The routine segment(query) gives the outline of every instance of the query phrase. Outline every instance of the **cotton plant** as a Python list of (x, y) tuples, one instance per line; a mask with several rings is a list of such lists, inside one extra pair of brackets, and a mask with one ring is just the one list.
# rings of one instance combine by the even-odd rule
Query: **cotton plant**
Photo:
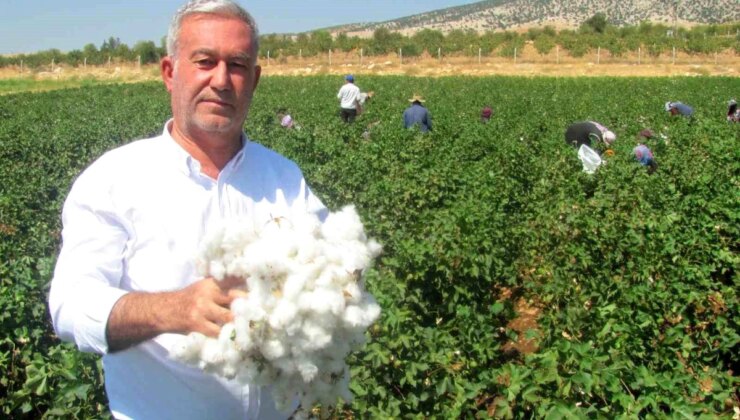
[(316, 403), (326, 407), (336, 405), (339, 398), (349, 403), (353, 398), (349, 390), (349, 369), (345, 361), (348, 354), (365, 343), (365, 331), (380, 315), (380, 307), (363, 286), (363, 274), (381, 251), (381, 245), (373, 239), (368, 239), (354, 206), (347, 206), (340, 211), (329, 214), (323, 222), (314, 214), (294, 214), (291, 218), (277, 217), (260, 226), (245, 220), (229, 220), (207, 233), (197, 260), (199, 275), (212, 277), (220, 281), (233, 277), (244, 279), (247, 297), (235, 299), (230, 307), (235, 319), (222, 327), (218, 338), (210, 338), (198, 333), (192, 333), (182, 338), (172, 352), (174, 358), (213, 374), (251, 384), (270, 385), (278, 409), (286, 409), (297, 397), (303, 410), (310, 410)]

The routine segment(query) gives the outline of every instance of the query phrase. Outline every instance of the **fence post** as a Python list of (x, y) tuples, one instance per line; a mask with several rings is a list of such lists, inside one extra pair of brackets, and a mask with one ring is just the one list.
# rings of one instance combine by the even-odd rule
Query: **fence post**
[(55, 71), (54, 70), (55, 65), (55, 61), (54, 58), (52, 58), (51, 63), (51, 72)]
[(514, 50), (514, 61), (516, 65), (517, 62), (517, 47), (515, 47)]
[(141, 66), (141, 57), (139, 54), (137, 57), (137, 69), (140, 70)]
[(267, 53), (267, 64), (269, 67), (270, 63), (270, 50), (268, 50)]
[(438, 61), (442, 62), (441, 61), (441, 47), (438, 47)]
[(403, 63), (403, 59), (402, 48), (399, 48), (399, 53), (400, 65), (404, 64)]
[(597, 47), (597, 65), (600, 64), (600, 47), (601, 46)]
[(332, 51), (333, 50), (329, 49), (329, 66), (333, 65), (332, 64)]
[(642, 64), (641, 63), (641, 47), (638, 47), (638, 65)]
[(84, 69), (86, 69), (86, 67), (87, 57), (84, 57), (83, 66)]
[(672, 64), (675, 65), (676, 55), (676, 50), (675, 46), (673, 46), (672, 51)]
[(23, 73), (23, 60), (21, 60), (20, 63), (20, 72)]
[(478, 63), (480, 66), (481, 62), (481, 50), (482, 50), (479, 46), (478, 55)]
[(559, 46), (556, 46), (556, 64), (559, 64)]
[(302, 49), (299, 49), (299, 60), (303, 59), (302, 58)]
[(111, 65), (111, 57), (109, 54), (107, 66), (109, 69)]

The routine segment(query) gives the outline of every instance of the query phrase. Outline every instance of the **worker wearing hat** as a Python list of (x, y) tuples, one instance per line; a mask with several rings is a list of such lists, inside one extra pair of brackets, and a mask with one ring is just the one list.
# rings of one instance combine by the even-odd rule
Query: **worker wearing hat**
[(432, 128), (431, 115), (427, 108), (422, 105), (426, 101), (420, 96), (415, 94), (409, 101), (412, 104), (403, 112), (403, 120), (405, 128), (409, 128), (418, 126), (421, 132), (429, 132)]
[(593, 121), (583, 121), (571, 124), (567, 129), (565, 133), (565, 139), (567, 144), (579, 147), (583, 144), (585, 144), (590, 147), (592, 146), (592, 142), (604, 142), (608, 148), (616, 139), (616, 134), (597, 122)]
[(738, 105), (736, 100), (735, 99), (731, 99), (728, 103), (727, 121), (730, 122), (740, 122), (740, 109), (738, 109)]
[(670, 102), (666, 102), (664, 107), (666, 112), (669, 112), (672, 116), (679, 115), (683, 116), (688, 118), (692, 116), (694, 112), (693, 108), (687, 105), (680, 102), (672, 102), (668, 101)]
[(340, 116), (345, 123), (350, 123), (354, 121), (357, 115), (357, 109), (359, 101), (360, 90), (354, 83), (354, 79), (353, 75), (349, 74), (345, 76), (345, 84), (340, 89), (336, 97), (340, 100)]

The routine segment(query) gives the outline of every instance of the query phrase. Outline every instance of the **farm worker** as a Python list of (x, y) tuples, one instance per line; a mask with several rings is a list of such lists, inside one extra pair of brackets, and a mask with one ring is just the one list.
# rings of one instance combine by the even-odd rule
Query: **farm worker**
[(641, 130), (638, 134), (638, 138), (652, 139), (655, 135), (652, 130), (646, 128), (646, 129)]
[(358, 97), (358, 103), (362, 106), (364, 106), (366, 102), (368, 102), (374, 95), (374, 91), (371, 91), (367, 92), (361, 92)]
[(403, 120), (405, 128), (410, 128), (418, 125), (421, 132), (427, 132), (432, 129), (431, 115), (427, 108), (422, 105), (426, 101), (420, 96), (415, 94), (409, 101), (412, 104), (403, 112)]
[(295, 123), (295, 122), (290, 114), (289, 114), (284, 110), (282, 110), (277, 114), (277, 118), (281, 127), (286, 128), (299, 128)]
[(566, 128), (565, 139), (567, 144), (577, 147), (580, 147), (580, 145), (585, 144), (590, 147), (592, 146), (592, 142), (604, 142), (608, 148), (616, 139), (616, 134), (597, 122), (591, 121), (575, 122)]
[(489, 106), (487, 106), (482, 109), (481, 114), (481, 122), (486, 123), (489, 121), (493, 114), (493, 109)]
[(293, 120), (291, 116), (290, 115), (286, 115), (282, 117), (281, 122), (281, 126), (285, 128), (292, 128), (293, 126)]
[(358, 96), (357, 104), (356, 105), (357, 115), (359, 115), (363, 112), (363, 108), (368, 101), (374, 96), (374, 91), (369, 91), (371, 92), (361, 92)]
[(693, 108), (687, 105), (680, 102), (669, 102), (671, 101), (665, 103), (665, 111), (669, 112), (672, 116), (679, 115), (686, 117), (691, 117), (694, 112)]
[(728, 103), (727, 121), (730, 122), (740, 122), (740, 111), (738, 107), (737, 103), (735, 99), (731, 99)]
[(354, 79), (353, 75), (349, 74), (345, 76), (345, 84), (340, 89), (336, 97), (340, 100), (340, 116), (345, 123), (349, 123), (354, 121), (357, 115), (357, 110), (360, 93), (360, 89), (354, 84)]
[(216, 338), (221, 326), (232, 320), (230, 302), (246, 293), (238, 288), (242, 278), (218, 282), (212, 278), (197, 278), (194, 258), (208, 227), (230, 217), (250, 218), (256, 225), (298, 212), (312, 212), (324, 218), (327, 210), (309, 188), (299, 168), (292, 161), (254, 142), (242, 131), (262, 69), (255, 63), (258, 56), (258, 31), (252, 16), (232, 0), (192, 0), (175, 14), (168, 32), (167, 55), (160, 62), (161, 76), (170, 95), (173, 118), (166, 122), (159, 136), (130, 143), (104, 154), (76, 179), (63, 208), (63, 243), (51, 285), (49, 305), (54, 328), (61, 339), (75, 343), (80, 350), (102, 354), (106, 392), (114, 419), (225, 419), (286, 418), (290, 413), (275, 412), (269, 387), (239, 384), (192, 368), (168, 357), (172, 342), (193, 331)]
[(648, 172), (651, 173), (657, 169), (657, 165), (654, 159), (654, 157), (650, 149), (646, 145), (639, 143), (633, 150), (633, 154), (638, 162), (642, 165), (648, 167)]

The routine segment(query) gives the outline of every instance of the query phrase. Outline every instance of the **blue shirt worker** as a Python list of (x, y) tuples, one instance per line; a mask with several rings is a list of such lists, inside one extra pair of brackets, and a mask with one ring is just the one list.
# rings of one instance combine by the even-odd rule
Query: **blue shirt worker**
[(412, 127), (418, 125), (421, 132), (429, 132), (432, 128), (431, 113), (422, 105), (425, 101), (420, 95), (415, 95), (408, 101), (412, 104), (404, 111), (403, 116), (404, 125), (407, 129)]
[(648, 167), (648, 172), (651, 173), (657, 169), (657, 165), (654, 158), (652, 151), (648, 147), (643, 144), (639, 144), (632, 150), (636, 160), (642, 165)]
[(665, 102), (665, 110), (671, 114), (672, 116), (679, 115), (686, 117), (690, 117), (693, 116), (694, 111), (692, 107), (688, 105), (684, 104), (680, 102)]

